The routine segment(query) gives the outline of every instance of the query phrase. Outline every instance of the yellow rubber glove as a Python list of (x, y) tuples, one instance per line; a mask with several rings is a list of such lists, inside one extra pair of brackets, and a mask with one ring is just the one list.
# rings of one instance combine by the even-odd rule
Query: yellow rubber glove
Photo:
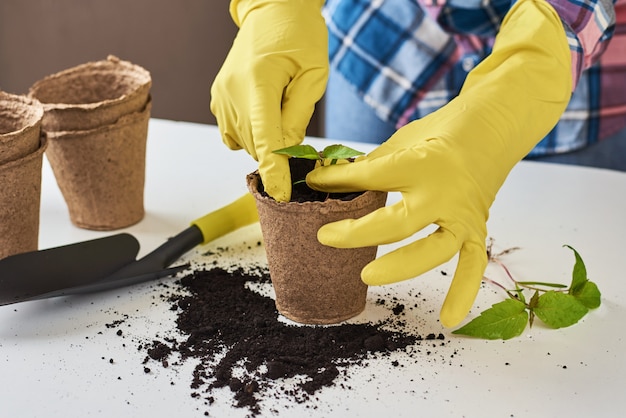
[(314, 110), (315, 104), (324, 93), (328, 76), (328, 34), (321, 11), (324, 0), (231, 0), (230, 12), (234, 21), (240, 28), (229, 53), (212, 86), (211, 110), (216, 117), (223, 141), (231, 149), (245, 149), (259, 164), (259, 171), (266, 191), (278, 201), (289, 201), (291, 193), (291, 183), (287, 156), (275, 154), (271, 151), (301, 143)]
[(400, 241), (432, 224), (439, 225), (435, 232), (376, 259), (362, 270), (362, 280), (369, 285), (382, 285), (415, 277), (449, 260), (459, 252), (457, 268), (440, 314), (442, 325), (452, 327), (464, 319), (474, 302), (486, 267), (486, 223), (490, 206), (509, 172), (556, 123), (564, 110), (571, 94), (570, 54), (564, 30), (557, 14), (544, 0), (520, 0), (505, 17), (491, 55), (470, 73), (459, 96), (438, 111), (401, 128), (387, 141), (368, 155), (351, 164), (318, 168), (308, 175), (307, 183), (317, 189), (327, 191), (377, 190), (402, 193), (401, 201), (359, 219), (342, 221), (325, 225), (318, 232), (318, 241), (330, 246), (345, 248), (386, 244)]

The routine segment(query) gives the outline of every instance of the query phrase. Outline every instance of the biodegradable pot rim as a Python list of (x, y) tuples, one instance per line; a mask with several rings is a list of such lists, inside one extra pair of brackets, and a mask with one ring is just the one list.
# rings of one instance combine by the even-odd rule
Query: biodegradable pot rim
[[(351, 206), (351, 210), (358, 210), (364, 207), (367, 202), (367, 198), (366, 193), (386, 194), (386, 192), (372, 190), (364, 191), (359, 195), (349, 200), (331, 198), (326, 201), (315, 201), (297, 202), (293, 201), (285, 202), (279, 202), (269, 196), (261, 194), (258, 190), (254, 190), (249, 187), (250, 192), (256, 195), (266, 203), (279, 207), (284, 211), (295, 212), (300, 212), (304, 211), (311, 212), (320, 212), (325, 213), (344, 212), (345, 206)], [(260, 175), (258, 169), (253, 172), (248, 174), (246, 178), (258, 177), (260, 182)], [(326, 203), (329, 201), (337, 202), (331, 206)]]
[(23, 164), (28, 162), (33, 159), (38, 158), (40, 155), (43, 156), (43, 154), (47, 148), (48, 142), (46, 135), (41, 135), (40, 140), (40, 144), (37, 150), (22, 157), (5, 163), (0, 165), (0, 171), (9, 170), (15, 167)]
[[(117, 105), (122, 102), (126, 101), (129, 97), (142, 94), (151, 87), (152, 82), (150, 72), (144, 68), (129, 61), (122, 60), (110, 54), (105, 60), (87, 62), (58, 72), (47, 76), (35, 82), (29, 89), (29, 96), (35, 98), (40, 101), (47, 112), (69, 110), (81, 112), (90, 112), (96, 109), (108, 108)], [(127, 78), (137, 80), (128, 91), (119, 96), (86, 103), (69, 103), (58, 101), (50, 100), (46, 97), (43, 98), (38, 95), (41, 89), (60, 80), (75, 80), (83, 78), (85, 76), (82, 72), (87, 69), (95, 69), (102, 66), (103, 73), (108, 72), (114, 72), (121, 75), (121, 70), (132, 76)]]
[(103, 125), (88, 129), (80, 130), (47, 131), (46, 134), (48, 137), (57, 141), (63, 140), (67, 138), (73, 138), (77, 136), (93, 135), (107, 130), (117, 129), (121, 126), (133, 123), (144, 117), (146, 112), (151, 112), (152, 104), (151, 98), (149, 97), (148, 101), (144, 107), (138, 111), (126, 114), (121, 117), (114, 122), (109, 124)]
[(39, 123), (40, 125), (44, 115), (44, 109), (43, 104), (33, 97), (13, 94), (6, 92), (0, 90), (0, 107), (4, 108), (3, 103), (16, 103), (24, 106), (20, 106), (29, 113), (24, 125), (19, 129), (4, 133), (0, 132), (0, 141), (3, 142), (21, 134), (30, 129), (35, 128)]

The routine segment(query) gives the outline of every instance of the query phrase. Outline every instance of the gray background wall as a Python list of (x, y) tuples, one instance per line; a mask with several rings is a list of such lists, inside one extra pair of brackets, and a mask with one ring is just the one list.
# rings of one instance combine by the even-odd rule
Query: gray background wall
[[(33, 83), (47, 75), (89, 61), (100, 60), (111, 54), (140, 65), (152, 72), (153, 117), (214, 124), (215, 120), (209, 109), (211, 84), (229, 49), (237, 30), (228, 13), (229, 0), (0, 0), (0, 89), (11, 93), (25, 94)], [(318, 135), (319, 116), (317, 112), (307, 132), (312, 135)]]

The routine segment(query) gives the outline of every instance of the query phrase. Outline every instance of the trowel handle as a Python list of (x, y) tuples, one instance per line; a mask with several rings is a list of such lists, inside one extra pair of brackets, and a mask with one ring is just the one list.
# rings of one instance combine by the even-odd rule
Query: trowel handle
[(156, 278), (153, 272), (158, 272), (166, 268), (188, 251), (200, 244), (205, 244), (258, 220), (255, 202), (251, 194), (246, 194), (228, 205), (205, 215), (191, 223), (191, 225), (142, 258), (120, 269), (106, 279), (108, 281), (113, 281), (121, 279), (118, 283), (122, 284), (125, 277), (129, 284), (134, 284), (141, 280)]
[(221, 208), (191, 222), (191, 224), (199, 228), (202, 234), (203, 238), (202, 244), (205, 244), (240, 228), (249, 225), (258, 221), (258, 216), (254, 197), (249, 193), (247, 193), (226, 206)]

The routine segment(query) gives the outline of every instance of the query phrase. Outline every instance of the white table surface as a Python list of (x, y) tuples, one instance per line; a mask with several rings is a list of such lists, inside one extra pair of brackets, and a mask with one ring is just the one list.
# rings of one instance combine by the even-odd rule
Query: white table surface
[[(488, 227), (498, 250), (515, 245), (523, 248), (505, 258), (512, 273), (522, 279), (569, 283), (574, 257), (562, 244), (575, 246), (584, 259), (590, 277), (602, 290), (602, 305), (573, 327), (554, 331), (537, 325), (513, 341), (486, 341), (455, 336), (438, 324), (438, 311), (454, 269), (454, 261), (413, 280), (382, 288), (371, 288), (364, 319), (376, 316), (373, 300), (380, 294), (394, 294), (403, 301), (411, 291), (420, 291), (425, 300), (420, 318), (408, 318), (427, 332), (444, 333), (447, 343), (424, 357), (424, 363), (406, 362), (406, 366), (390, 369), (388, 359), (350, 370), (350, 390), (330, 386), (318, 393), (317, 410), (301, 405), (272, 404), (281, 416), (349, 416), (552, 417), (558, 416), (589, 417), (622, 416), (626, 407), (626, 344), (623, 333), (626, 316), (624, 258), (626, 247), (626, 174), (612, 171), (523, 161), (515, 167), (493, 205)], [(0, 307), (0, 409), (6, 417), (181, 417), (204, 416), (205, 405), (189, 396), (192, 365), (177, 369), (152, 367), (153, 372), (145, 375), (141, 363), (146, 354), (137, 350), (136, 342), (173, 329), (173, 316), (167, 304), (159, 303), (158, 288), (146, 283), (132, 288), (85, 296), (38, 301)], [(145, 198), (146, 216), (140, 223), (125, 229), (141, 241), (140, 257), (189, 225), (189, 221), (228, 203), (247, 191), (243, 179), (256, 165), (244, 152), (230, 152), (221, 142), (215, 126), (152, 119), (149, 131)], [(114, 234), (79, 229), (70, 223), (67, 209), (49, 167), (45, 161), (42, 197), (40, 249)], [(189, 260), (215, 246), (231, 246), (242, 264), (264, 261), (263, 247), (247, 250), (247, 244), (262, 239), (258, 225), (252, 225), (187, 254)], [(246, 416), (246, 409), (232, 408), (232, 394), (225, 388), (209, 411), (212, 416)], [(482, 288), (470, 318), (504, 296), (490, 287)], [(105, 325), (122, 318), (129, 326), (122, 339)], [(503, 278), (500, 271), (490, 266), (486, 274), (495, 279)], [(365, 151), (371, 145), (351, 144)], [(311, 138), (307, 141), (315, 145), (323, 140)], [(381, 253), (395, 247), (380, 248)]]

